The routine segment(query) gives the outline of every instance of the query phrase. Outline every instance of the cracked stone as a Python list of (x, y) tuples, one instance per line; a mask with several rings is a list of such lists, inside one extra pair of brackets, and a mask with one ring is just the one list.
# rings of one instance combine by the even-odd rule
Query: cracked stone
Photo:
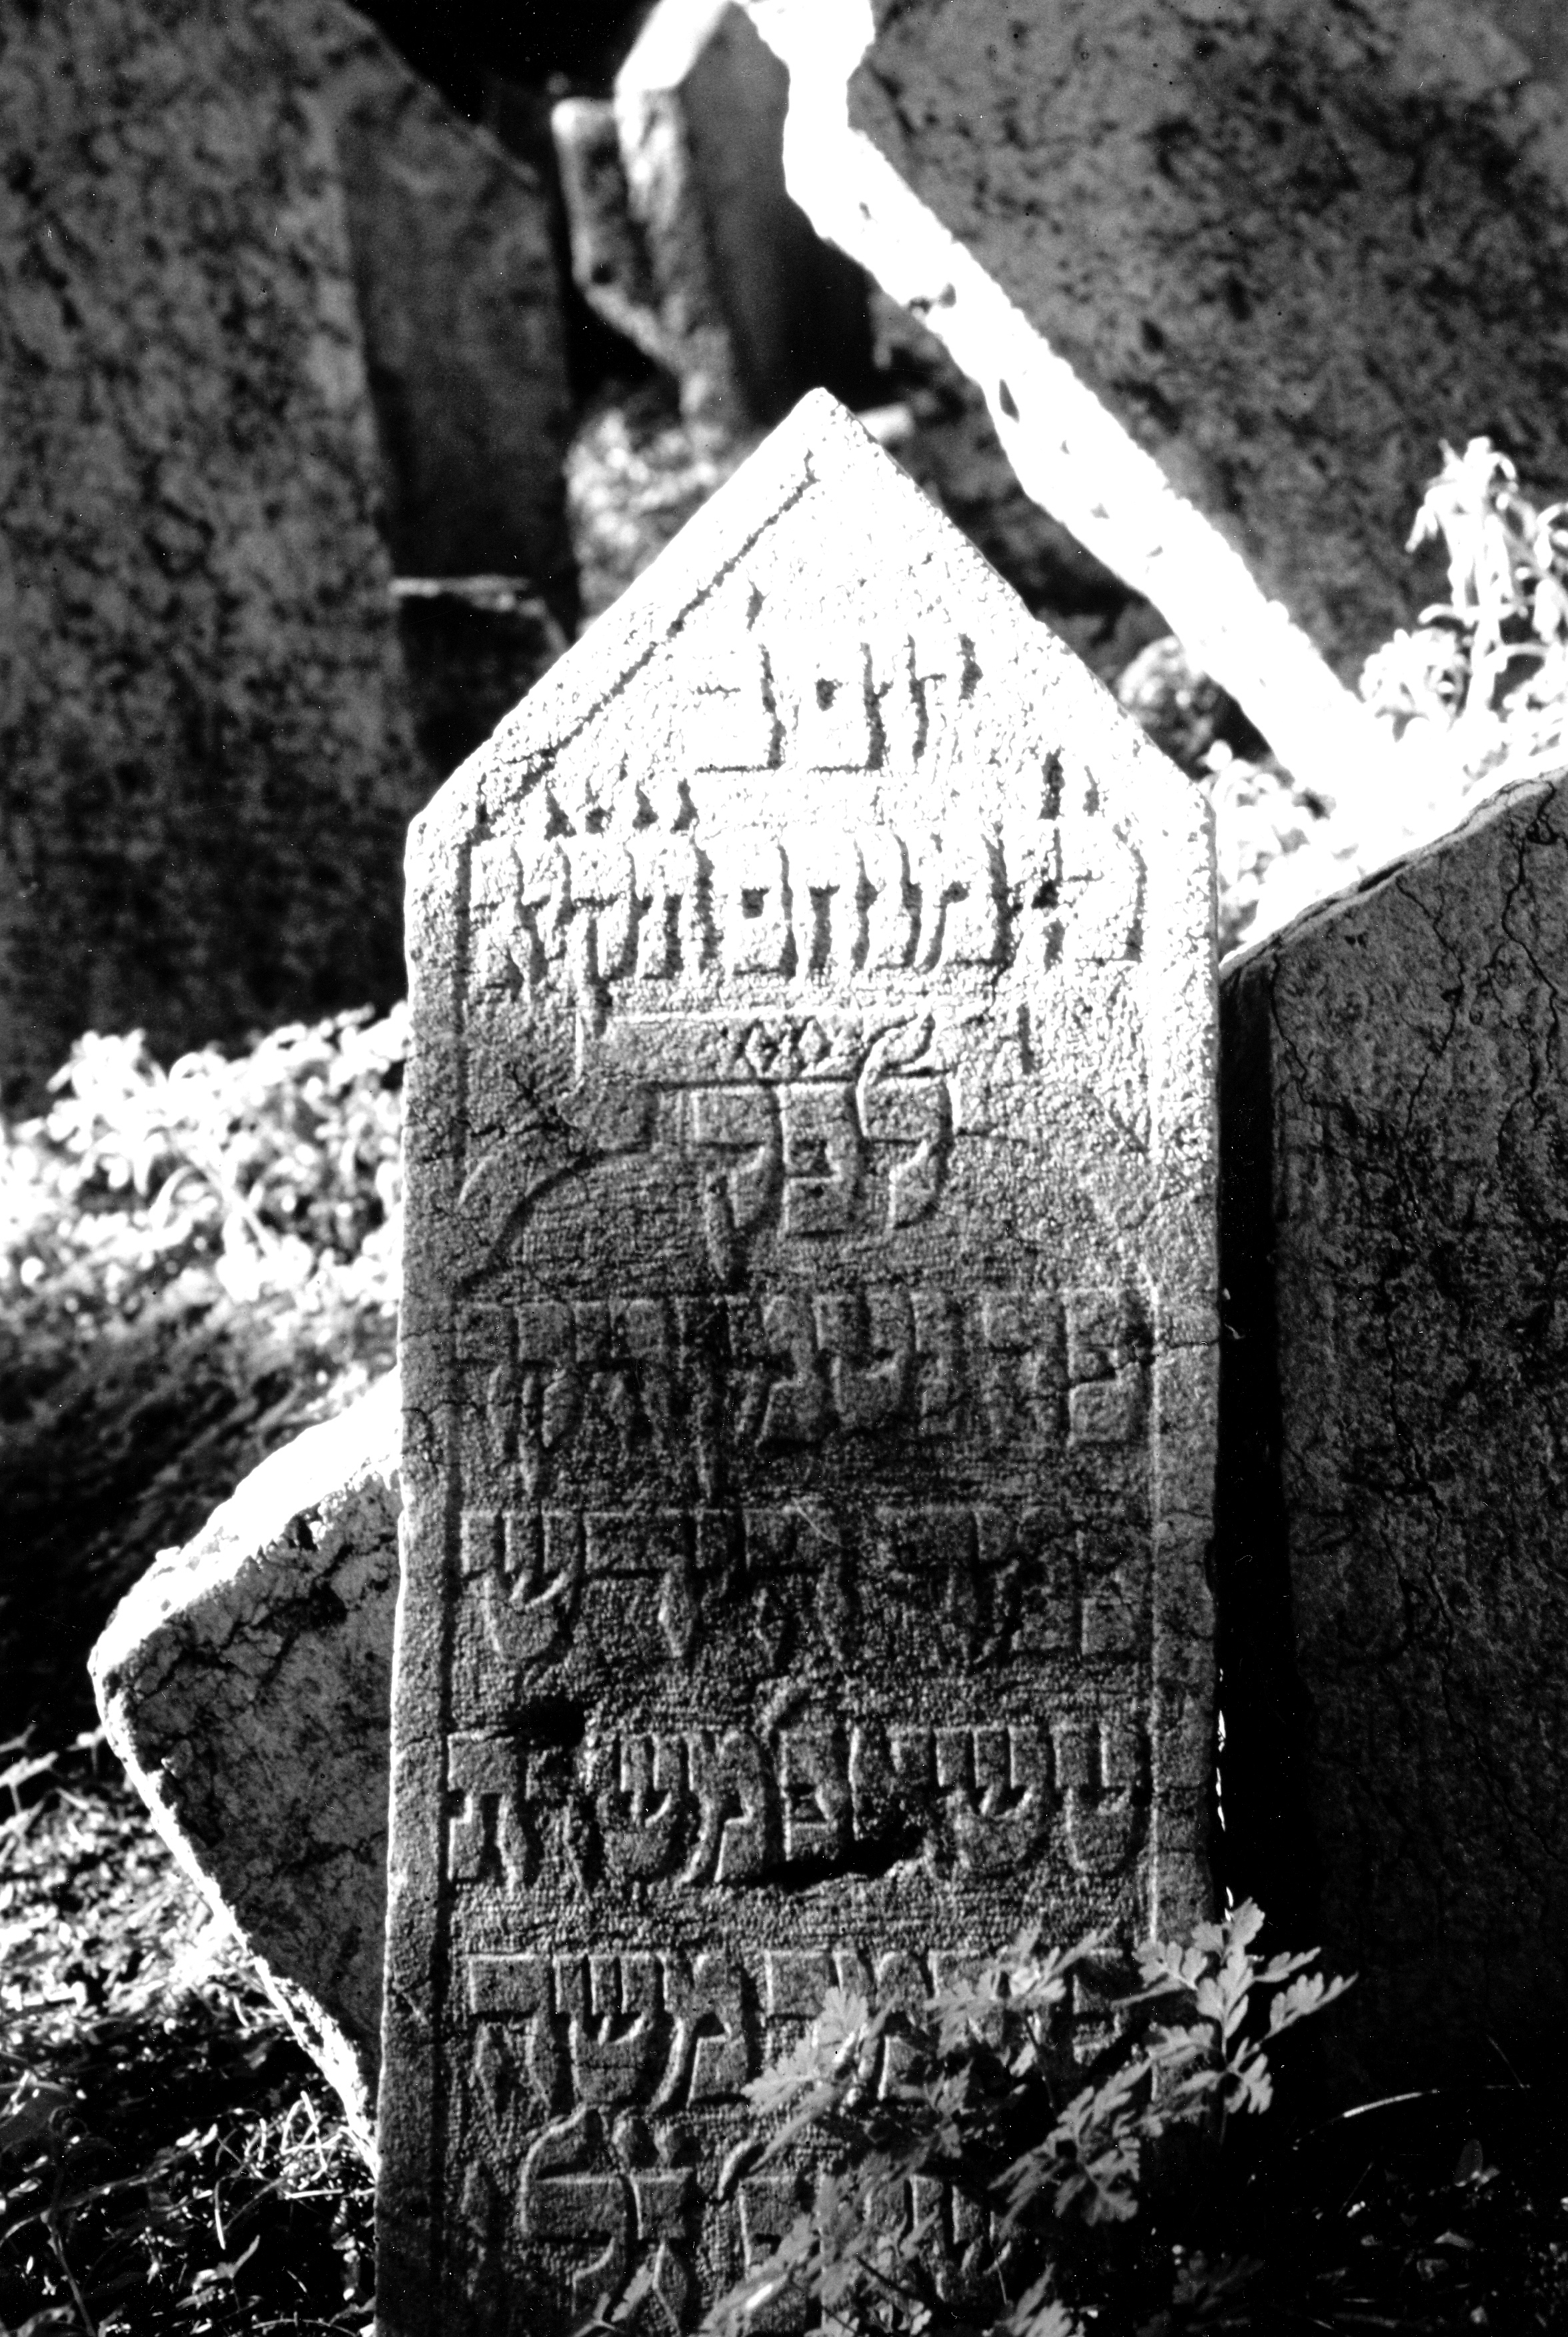
[[(1560, 90), (1530, 77), (1527, 56), (1460, 0), (1376, 0), (1354, 10), (1226, 0), (1071, 0), (1024, 10), (1000, 0), (876, 0), (877, 36), (850, 83), (851, 117), (911, 189), (1238, 552), (1349, 682), (1367, 655), (1431, 597), (1402, 548), (1438, 446), (1489, 416), (1525, 474), (1550, 482), (1568, 475), (1560, 322), (1568, 297), (1568, 106)], [(830, 81), (841, 69), (802, 0), (750, 0), (759, 24), (799, 18), (803, 54)], [(801, 169), (843, 167), (826, 141), (802, 146)]]
[(378, 2061), (385, 1898), (390, 1668), (397, 1570), (399, 1387), (394, 1373), (349, 1411), (299, 1437), (253, 1472), (190, 1545), (165, 1552), (120, 1604), (92, 1654), (91, 1672), (108, 1737), (177, 1858), (250, 1948), (268, 1989), (342, 2098), (361, 2145), (370, 2147)]
[(0, 1041), (7, 1105), (34, 1098), (82, 1031), (144, 1028), (158, 1057), (398, 992), (398, 866), (404, 826), (427, 789), (412, 738), (395, 634), (388, 557), (377, 527), (381, 482), (321, 30), (352, 20), (302, 0), (74, 0), (71, 6), (6, 10), (0, 97), (0, 734), (10, 793), (0, 871)]
[(743, 2254), (792, 2221), (788, 2183), (747, 2173), (745, 2083), (791, 2041), (829, 1986), (915, 1989), (1035, 1921), (1054, 1939), (1167, 1937), (1206, 1907), (1212, 1801), (1212, 1621), (1208, 1579), (1215, 1365), (1212, 861), (1199, 795), (839, 404), (814, 392), (445, 787), (410, 835), (403, 1579), (395, 1672), (377, 2310), (385, 2336), (572, 2328), (652, 2293), (672, 2327), (693, 2323)]
[(1362, 1975), (1330, 2031), (1347, 2093), (1503, 2076), (1568, 2044), (1568, 1594), (1561, 1522), (1568, 1507), (1568, 1105), (1563, 1003), (1568, 992), (1568, 782), (1515, 782), (1446, 837), (1233, 959), (1222, 973), (1222, 1282), (1226, 1290), (1219, 1535), (1226, 1734), (1223, 1792), (1232, 1888), (1256, 1894), (1286, 1935), (1322, 1940), (1330, 1964)]

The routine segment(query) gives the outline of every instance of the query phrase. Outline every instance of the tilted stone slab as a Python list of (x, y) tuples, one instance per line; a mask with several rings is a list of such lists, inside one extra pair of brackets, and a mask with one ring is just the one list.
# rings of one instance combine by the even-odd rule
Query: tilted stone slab
[(1346, 677), (1420, 605), (1403, 544), (1440, 445), (1486, 427), (1543, 484), (1568, 475), (1568, 408), (1557, 320), (1568, 292), (1568, 117), (1560, 93), (1527, 79), (1527, 62), (1467, 0), (1376, 0), (1353, 11), (1301, 9), (1293, 0), (1067, 0), (1024, 10), (1000, 0), (876, 0), (877, 37), (850, 83), (850, 119), (1235, 548)]
[(1568, 1442), (1568, 1100), (1560, 1014), (1568, 972), (1568, 789), (1540, 779), (1509, 787), (1450, 836), (1228, 963), (1222, 982), (1226, 1337), (1220, 1515), (1227, 1746), (1222, 1786), (1232, 1882), (1360, 1980), (1333, 2024), (1341, 2085), (1351, 2095), (1507, 2072), (1497, 2049), (1524, 2076), (1568, 2044), (1568, 1838), (1563, 1760), (1568, 1736), (1568, 1582), (1562, 1561)]
[(9, 1106), (36, 1096), (82, 1031), (145, 1028), (158, 1054), (398, 993), (397, 876), (403, 826), (426, 790), (408, 728), (377, 510), (380, 483), (329, 106), (303, 79), (321, 63), (306, 0), (72, 0), (72, 5), (6, 10), (0, 43), (0, 748), (10, 790), (0, 862), (0, 1093)]
[(758, 28), (790, 65), (786, 182), (815, 225), (930, 328), (984, 394), (997, 435), (1025, 491), (1166, 617), (1192, 660), (1235, 697), (1297, 777), (1334, 802), (1353, 774), (1369, 801), (1387, 782), (1387, 743), (1350, 689), (1362, 658), (1441, 587), (1435, 555), (1424, 583), (1400, 551), (1439, 443), (1487, 426), (1544, 484), (1563, 474), (1565, 446), (1557, 324), (1568, 254), (1568, 116), (1562, 93), (1530, 81), (1525, 57), (1478, 12), (1447, 0), (1380, 0), (1350, 15), (1226, 0), (1016, 9), (951, 0), (827, 11), (811, 0), (745, 0)]
[(414, 1041), (407, 1105), (403, 1594), (396, 1666), (377, 2304), (385, 2331), (564, 2330), (640, 2273), (678, 2324), (766, 2248), (796, 2212), (791, 2170), (743, 2175), (744, 2082), (800, 2032), (835, 1977), (897, 1992), (1006, 1941), (1027, 1917), (1064, 1939), (1103, 1922), (1124, 1939), (1183, 1922), (1206, 1902), (1212, 1671), (1207, 1583), (1214, 1339), (1211, 859), (1194, 793), (840, 407), (812, 395), (436, 799), (410, 844)]
[(397, 1568), (399, 1391), (395, 1374), (346, 1413), (301, 1435), (257, 1468), (189, 1546), (165, 1552), (121, 1603), (93, 1652), (91, 1672), (109, 1739), (175, 1854), (253, 1952), (268, 1988), (341, 2096), (361, 2143), (370, 2137), (379, 2056), (391, 1656)]

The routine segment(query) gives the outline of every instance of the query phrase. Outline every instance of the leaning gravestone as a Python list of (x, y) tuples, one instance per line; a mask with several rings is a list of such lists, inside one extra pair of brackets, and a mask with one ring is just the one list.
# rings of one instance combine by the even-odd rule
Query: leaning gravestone
[(793, 2179), (746, 2172), (744, 2085), (844, 1980), (897, 1997), (1038, 1921), (1055, 1937), (1181, 1924), (1204, 1905), (1213, 1686), (1207, 1586), (1215, 1332), (1210, 870), (1203, 815), (1191, 789), (840, 407), (814, 393), (435, 801), (410, 847), (413, 1007), (405, 1335), (405, 1578), (395, 1669), (378, 2304), (386, 2332), (564, 2330), (642, 2274), (656, 2318), (682, 2324), (789, 2225)]
[(1352, 2096), (1568, 2061), (1568, 1841), (1563, 1820), (1568, 1716), (1568, 1580), (1562, 1560), (1568, 1499), (1568, 1116), (1560, 1003), (1568, 977), (1568, 787), (1560, 779), (1516, 783), (1443, 840), (1230, 962), (1222, 983), (1226, 1354), (1219, 1528), (1227, 1727), (1224, 1798), (1230, 1880), (1361, 1980), (1333, 2027), (1341, 2088)]
[[(1527, 60), (1467, 0), (1370, 0), (1353, 9), (1305, 8), (1289, 0), (1072, 0), (1021, 10), (1000, 0), (875, 0), (877, 35), (850, 83), (850, 119), (1247, 562), (1347, 679), (1419, 602), (1402, 545), (1441, 443), (1487, 429), (1529, 474), (1552, 482), (1568, 467), (1562, 349), (1555, 330), (1568, 288), (1568, 118), (1560, 94), (1527, 79)], [(769, 8), (813, 21), (808, 0), (752, 0), (765, 28)]]

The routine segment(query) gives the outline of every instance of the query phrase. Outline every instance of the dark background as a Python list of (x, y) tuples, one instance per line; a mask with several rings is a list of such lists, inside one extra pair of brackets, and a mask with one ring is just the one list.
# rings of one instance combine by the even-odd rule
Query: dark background
[(607, 94), (612, 76), (650, 8), (651, 0), (358, 0), (361, 12), (376, 23), (415, 68), (438, 86), (455, 105), (472, 120), (482, 121), (492, 109), (495, 81), (543, 84), (558, 76), (564, 85), (552, 94)]

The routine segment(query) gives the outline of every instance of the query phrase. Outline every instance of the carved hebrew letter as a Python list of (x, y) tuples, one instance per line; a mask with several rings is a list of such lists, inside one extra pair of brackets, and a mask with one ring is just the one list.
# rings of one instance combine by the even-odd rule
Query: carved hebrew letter
[(477, 1601), (486, 1636), (495, 1654), (509, 1663), (530, 1667), (554, 1659), (564, 1651), (575, 1622), (583, 1574), (583, 1521), (575, 1511), (465, 1511), (463, 1515), (460, 1565), (465, 1582)]
[(905, 968), (914, 956), (918, 926), (917, 896), (911, 883), (907, 853), (901, 838), (889, 828), (878, 826), (862, 830), (859, 836), (866, 934), (866, 968), (872, 974)]
[(1063, 1723), (1052, 1731), (1056, 1778), (1063, 1806), (1069, 1855), (1077, 1873), (1101, 1877), (1119, 1872), (1133, 1856), (1144, 1832), (1147, 1815), (1144, 1749), (1138, 1724), (1124, 1716), (1108, 1716), (1096, 1724)]
[(918, 839), (914, 874), (921, 896), (921, 925), (917, 963), (926, 972), (939, 965), (992, 966), (1001, 963), (1004, 952), (1004, 914), (1007, 894), (1000, 845), (962, 826), (940, 839), (934, 836)]
[(1024, 1723), (973, 1729), (939, 1729), (936, 1734), (936, 1779), (956, 1853), (965, 1865), (979, 1873), (1004, 1872), (1035, 1854), (1049, 1831), (1051, 1811), (1044, 1751), (1035, 1730)]
[(762, 1349), (773, 1369), (759, 1430), (760, 1442), (782, 1444), (810, 1442), (820, 1437), (826, 1425), (826, 1391), (818, 1374), (810, 1305), (803, 1294), (789, 1293), (766, 1299), (761, 1309)]
[(675, 1873), (687, 1817), (684, 1745), (681, 1736), (636, 1734), (615, 1736), (595, 1747), (588, 1767), (608, 1875), (621, 1881), (652, 1878)]
[(779, 1779), (783, 1818), (784, 1854), (788, 1861), (834, 1861), (843, 1855), (849, 1844), (849, 1794), (843, 1741), (834, 1726), (786, 1729), (780, 1738)]
[(518, 2196), (519, 2225), (525, 2238), (604, 2244), (587, 2264), (573, 2272), (573, 2304), (579, 2314), (593, 2311), (603, 2301), (613, 2302), (626, 2283), (631, 2259), (631, 2201), (627, 2183), (619, 2172), (580, 2172), (603, 2146), (599, 2110), (586, 2105), (540, 2136), (524, 2158)]
[(885, 1032), (870, 1050), (857, 1089), (859, 1117), (872, 1156), (887, 1177), (886, 1230), (890, 1233), (920, 1221), (932, 1211), (944, 1187), (952, 1139), (952, 1101), (947, 1081), (939, 1063), (929, 1058), (930, 1020)]
[(853, 1091), (846, 1081), (800, 1082), (785, 1089), (783, 1102), (784, 1149), (783, 1223), (786, 1233), (799, 1237), (842, 1234), (849, 1228), (854, 1216), (861, 1173), (861, 1143), (855, 1115)]
[(738, 2097), (752, 2072), (752, 2047), (740, 1970), (729, 1958), (718, 1952), (702, 1952), (688, 1966), (680, 1958), (666, 1958), (664, 1976), (667, 2006), (676, 2026), (666, 2070), (654, 2106), (667, 2106), (683, 2097), (689, 2103)]
[(691, 839), (683, 836), (634, 836), (632, 848), (632, 882), (639, 912), (636, 931), (635, 980), (665, 983), (701, 966), (708, 946), (702, 864)]
[(717, 1741), (707, 1732), (693, 1734), (688, 1744), (690, 1775), (700, 1814), (699, 1839), (682, 1879), (694, 1882), (710, 1877), (720, 1882), (742, 1882), (760, 1873), (777, 1856), (772, 1782), (761, 1745), (749, 1731), (730, 1730)]
[(1054, 1292), (1018, 1289), (985, 1291), (980, 1304), (980, 1342), (984, 1357), (981, 1393), (987, 1433), (994, 1445), (1004, 1447), (1016, 1440), (1059, 1437), (1063, 1428), (1061, 1384), (1064, 1376), (1061, 1306)]
[(1069, 1387), (1068, 1404), (1071, 1435), (1076, 1444), (1125, 1443), (1141, 1429), (1143, 1411), (1143, 1373), (1132, 1293), (1117, 1289), (1081, 1288), (1068, 1291), (1065, 1299)]
[(521, 1885), (532, 1880), (534, 1860), (524, 1823), (525, 1774), (524, 1759), (514, 1740), (456, 1734), (447, 1739), (447, 1780), (449, 1792), (461, 1801), (448, 1825), (448, 1871), (455, 1881), (477, 1882), (491, 1869), (509, 1885)]
[[(748, 2270), (764, 2262), (803, 2211), (796, 2177), (772, 2175), (750, 2177), (740, 2184), (739, 2196), (743, 2250)], [(766, 2300), (748, 2320), (760, 2337), (794, 2337), (808, 2327), (808, 2301), (804, 2293), (788, 2286)]]
[(685, 758), (696, 770), (765, 768), (777, 760), (778, 725), (768, 660), (762, 645), (753, 639), (743, 638), (711, 652), (706, 672), (688, 701), (684, 729)]
[(568, 2047), (575, 2097), (581, 2102), (606, 2105), (644, 2102), (653, 2091), (666, 2041), (661, 2013), (660, 1964), (654, 1955), (625, 1953), (557, 1960), (556, 1977), (559, 2008), (567, 2019)]
[(690, 1096), (690, 1134), (699, 1159), (708, 1248), (716, 1273), (723, 1281), (731, 1278), (738, 1266), (738, 1246), (768, 1217), (776, 1205), (782, 1168), (782, 1133), (777, 1093), (759, 1083), (693, 1089)]
[(470, 1956), (466, 1969), (468, 2010), (477, 2019), (524, 2024), (524, 2061), (534, 2090), (547, 2111), (557, 2106), (564, 2073), (554, 2031), (552, 1961), (538, 1953)]
[(782, 845), (777, 834), (762, 829), (723, 829), (709, 840), (715, 920), (720, 934), (727, 972), (732, 974), (785, 974), (794, 971), (795, 954), (789, 871)]
[(834, 1410), (841, 1426), (849, 1433), (875, 1433), (893, 1421), (906, 1404), (914, 1367), (914, 1329), (907, 1292), (897, 1286), (874, 1286), (866, 1291), (832, 1294), (817, 1299), (814, 1309), (818, 1346), (827, 1359)]

